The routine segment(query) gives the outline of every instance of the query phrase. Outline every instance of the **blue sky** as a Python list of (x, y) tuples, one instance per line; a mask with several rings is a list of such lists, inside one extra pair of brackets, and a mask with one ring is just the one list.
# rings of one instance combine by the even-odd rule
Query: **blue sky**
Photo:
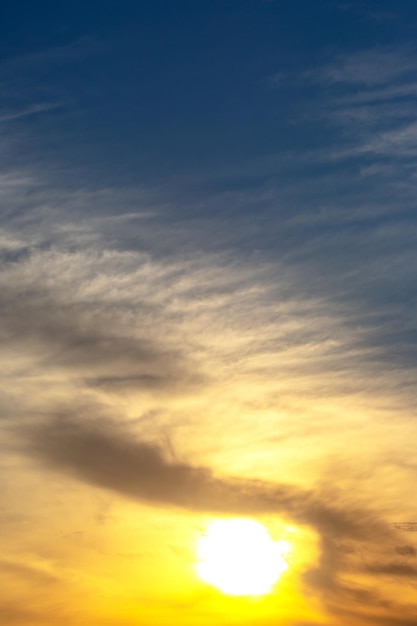
[[(170, 580), (187, 580), (188, 533), (202, 526), (201, 511), (228, 513), (227, 504), (210, 491), (210, 475), (234, 513), (278, 516), (305, 529), (293, 540), (301, 546), (288, 577), (288, 597), (298, 597), (292, 616), (268, 605), (245, 617), (263, 625), (281, 622), (293, 626), (338, 624), (404, 626), (415, 624), (415, 535), (395, 534), (398, 522), (415, 522), (416, 293), (417, 239), (415, 202), (417, 173), (417, 4), (411, 1), (241, 0), (8, 3), (0, 24), (0, 290), (0, 323), (6, 384), (0, 389), (2, 466), (8, 485), (5, 511), (0, 515), (0, 532), (7, 533), (10, 548), (0, 562), (0, 580), (11, 599), (0, 605), (10, 623), (81, 626), (107, 623), (92, 600), (103, 567), (112, 590), (124, 579), (123, 606), (138, 603), (122, 624), (177, 623), (176, 596), (166, 581), (137, 597), (121, 560), (122, 519), (146, 518), (140, 539), (160, 533), (150, 544), (152, 568), (174, 573)], [(185, 583), (190, 624), (230, 623), (230, 606), (213, 613), (203, 591)], [(77, 543), (70, 555), (58, 537), (90, 536), (99, 518), (100, 545)], [(36, 586), (46, 574), (57, 582), (56, 605), (45, 587)], [(144, 619), (154, 593), (166, 614)], [(121, 623), (120, 603), (114, 602), (106, 616), (112, 626)], [(109, 473), (101, 460), (105, 449), (110, 466), (121, 466), (120, 474)], [(72, 612), (79, 593), (85, 599), (82, 614)], [(161, 529), (172, 527), (174, 551)], [(188, 522), (171, 512), (173, 506), (186, 511)], [(50, 523), (55, 530), (54, 541), (44, 538)], [(138, 572), (148, 557), (138, 553)]]
[(313, 82), (304, 80), (304, 74), (340, 55), (370, 47), (402, 45), (413, 40), (413, 25), (417, 10), (411, 2), (396, 3), (280, 2), (156, 2), (65, 4), (10, 5), (2, 22), (2, 55), (6, 77), (14, 76), (7, 89), (4, 107), (25, 108), (35, 105), (57, 105), (53, 115), (34, 117), (26, 122), (30, 130), (43, 139), (54, 160), (58, 154), (73, 166), (110, 172), (116, 182), (180, 174), (205, 168), (221, 167), (246, 159), (310, 149), (340, 141), (340, 134), (316, 114), (306, 118), (306, 100), (320, 108), (319, 98), (325, 94)]

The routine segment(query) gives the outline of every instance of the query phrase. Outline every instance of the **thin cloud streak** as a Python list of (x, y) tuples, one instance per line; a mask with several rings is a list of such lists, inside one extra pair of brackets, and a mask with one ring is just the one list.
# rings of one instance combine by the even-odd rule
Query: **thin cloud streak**
[(20, 119), (34, 115), (51, 111), (57, 109), (62, 105), (51, 103), (45, 103), (41, 104), (35, 104), (19, 111), (12, 111), (14, 112), (0, 114), (0, 123), (8, 122)]

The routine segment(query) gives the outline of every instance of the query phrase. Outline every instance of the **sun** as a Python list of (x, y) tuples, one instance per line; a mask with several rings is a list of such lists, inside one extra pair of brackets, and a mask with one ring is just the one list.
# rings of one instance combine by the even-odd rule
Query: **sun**
[(261, 524), (251, 519), (231, 519), (214, 521), (210, 524), (205, 534), (200, 538), (197, 548), (197, 558), (196, 571), (201, 580), (217, 588), (225, 594), (237, 596), (253, 595), (257, 596), (269, 593), (281, 574), (289, 567), (283, 555), (288, 553), (290, 548), (288, 543), (284, 541), (274, 542), (269, 535), (267, 529)]

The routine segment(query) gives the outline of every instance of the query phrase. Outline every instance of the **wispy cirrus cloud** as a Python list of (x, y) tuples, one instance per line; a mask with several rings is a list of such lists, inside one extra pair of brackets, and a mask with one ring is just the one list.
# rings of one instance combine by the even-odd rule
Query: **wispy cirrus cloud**
[(34, 104), (20, 110), (15, 110), (8, 112), (7, 111), (0, 113), (0, 123), (9, 122), (17, 120), (57, 109), (61, 106), (56, 103), (40, 103), (38, 104)]
[(351, 154), (363, 152), (394, 158), (413, 156), (415, 147), (414, 129), (417, 89), (417, 55), (414, 49), (409, 47), (398, 48), (382, 47), (375, 47), (336, 57), (328, 64), (307, 73), (306, 78), (330, 89), (324, 110), (324, 114), (329, 120), (345, 129), (345, 134), (351, 135)]
[(403, 83), (411, 77), (416, 77), (415, 52), (410, 48), (399, 49), (398, 47), (392, 48), (377, 47), (337, 56), (331, 63), (310, 72), (310, 76), (325, 83), (333, 83), (343, 85), (361, 86), (366, 89)]

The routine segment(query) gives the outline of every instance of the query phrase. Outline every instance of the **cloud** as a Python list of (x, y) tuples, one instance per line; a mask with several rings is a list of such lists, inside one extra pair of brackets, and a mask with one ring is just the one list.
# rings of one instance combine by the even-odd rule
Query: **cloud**
[(0, 114), (0, 123), (12, 121), (34, 115), (41, 113), (47, 112), (59, 108), (60, 104), (46, 103), (41, 104), (35, 104), (17, 111), (15, 109), (13, 112), (5, 113)]
[(323, 501), (312, 493), (303, 491), (288, 485), (215, 477), (210, 470), (167, 459), (162, 450), (150, 444), (133, 439), (114, 422), (104, 421), (76, 421), (63, 417), (30, 429), (26, 450), (53, 468), (66, 472), (90, 484), (106, 488), (126, 496), (156, 504), (229, 514), (281, 513), (289, 516), (300, 523), (310, 524), (326, 535), (341, 537), (360, 537), (368, 535), (368, 524), (377, 523), (372, 513), (359, 510), (344, 510)]
[(59, 577), (53, 573), (39, 567), (32, 566), (25, 563), (9, 561), (4, 559), (0, 559), (0, 574), (5, 573), (10, 573), (20, 578), (22, 577), (29, 580), (30, 583), (35, 583), (41, 585), (50, 584), (54, 584), (60, 581)]
[(367, 566), (367, 571), (373, 574), (393, 576), (397, 577), (412, 578), (417, 578), (417, 568), (411, 565), (404, 563), (386, 563), (384, 564), (375, 564)]
[[(137, 281), (150, 281), (148, 259), (121, 253), (78, 253), (27, 251), (21, 243), (10, 238), (7, 252), (13, 251), (13, 259), (4, 264), (0, 277), (3, 296), (0, 305), (0, 333), (9, 352), (18, 347), (36, 361), (40, 372), (53, 368), (70, 373), (90, 387), (99, 387), (147, 389), (162, 392), (201, 384), (203, 378), (192, 358), (172, 337), (172, 325), (162, 306), (158, 306), (147, 297), (146, 288), (142, 298), (138, 293), (133, 300), (125, 286), (129, 281), (133, 287)], [(168, 336), (161, 341), (160, 333), (165, 332)], [(96, 272), (95, 276), (88, 276), (89, 271)]]
[[(216, 513), (222, 515), (276, 515), (293, 523), (310, 526), (316, 530), (320, 538), (321, 552), (319, 564), (304, 574), (304, 583), (322, 595), (332, 611), (339, 611), (343, 606), (366, 605), (377, 608), (383, 605), (383, 597), (372, 590), (347, 583), (344, 579), (346, 573), (365, 573), (371, 577), (385, 575), (403, 579), (415, 577), (416, 569), (405, 562), (365, 565), (361, 556), (364, 550), (382, 557), (387, 551), (394, 550), (396, 533), (383, 523), (376, 511), (355, 505), (355, 499), (344, 494), (342, 499), (319, 488), (309, 491), (287, 484), (216, 476), (210, 469), (178, 460), (172, 450), (167, 451), (156, 445), (136, 438), (118, 422), (101, 418), (78, 418), (64, 415), (21, 431), (26, 453), (51, 469), (71, 476), (85, 484), (111, 491), (125, 497), (154, 506), (175, 507), (191, 511)], [(396, 551), (406, 557), (415, 553), (412, 545)]]
[[(90, 385), (126, 384), (155, 389), (172, 389), (177, 385), (198, 381), (198, 374), (187, 370), (187, 363), (180, 351), (164, 346), (150, 336), (125, 336), (119, 319), (115, 316), (98, 310), (95, 306), (89, 307), (57, 301), (46, 292), (33, 294), (21, 293), (5, 289), (3, 293), (5, 297), (0, 306), (1, 323), (0, 332), (8, 336), (8, 343), (31, 345), (34, 352), (38, 351), (44, 365), (51, 361), (56, 368), (63, 367), (74, 371)], [(142, 311), (143, 316), (150, 316), (145, 304)]]
[[(315, 114), (334, 126), (343, 130), (343, 135), (339, 137), (339, 146), (345, 145), (345, 150), (340, 150), (341, 158), (354, 158), (358, 161), (369, 153), (378, 158), (387, 157), (394, 159), (407, 157), (412, 160), (416, 153), (416, 138), (414, 116), (417, 95), (416, 52), (414, 48), (405, 46), (399, 47), (380, 46), (356, 51), (335, 57), (332, 61), (307, 73), (304, 78), (312, 81), (320, 90), (317, 95), (317, 110)], [(322, 85), (326, 85), (326, 99), (322, 97)]]
[(343, 84), (362, 85), (369, 87), (383, 85), (390, 82), (401, 80), (407, 75), (415, 73), (415, 65), (412, 51), (408, 49), (386, 48), (381, 47), (362, 50), (337, 57), (332, 63), (317, 70), (313, 74), (324, 82), (331, 82)]
[(397, 546), (396, 548), (396, 552), (401, 555), (404, 556), (416, 557), (417, 556), (417, 552), (415, 548), (413, 546), (409, 545), (406, 545), (402, 546)]

